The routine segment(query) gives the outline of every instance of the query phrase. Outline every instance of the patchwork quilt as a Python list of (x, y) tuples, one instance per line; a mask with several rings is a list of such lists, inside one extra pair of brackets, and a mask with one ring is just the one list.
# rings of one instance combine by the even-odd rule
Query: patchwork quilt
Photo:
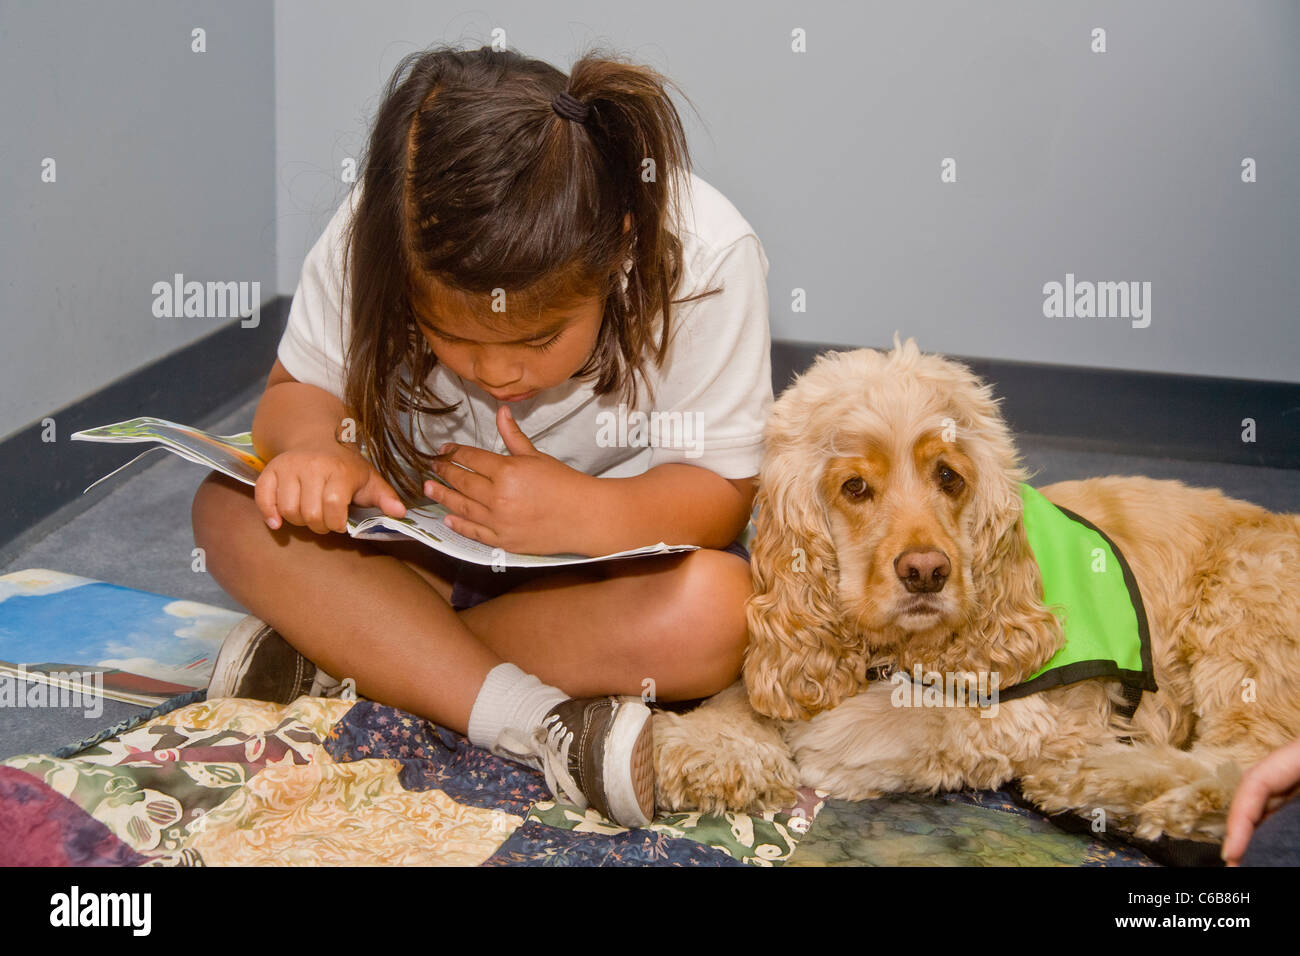
[(192, 866), (207, 865), (703, 866), (951, 865), (1152, 865), (1141, 853), (1092, 835), (1068, 833), (999, 792), (953, 793), (933, 797), (902, 795), (858, 803), (825, 800), (817, 791), (803, 790), (796, 805), (766, 815), (668, 813), (640, 831), (620, 828), (595, 813), (552, 801), (541, 774), (472, 746), (464, 737), (407, 713), (370, 701), (302, 698), (287, 706), (239, 699), (204, 700), (197, 690), (107, 731), (88, 746), (51, 755), (24, 755), (0, 761), (0, 865)]
[(0, 759), (0, 865), (96, 865), (111, 866), (419, 864), (507, 866), (1040, 865), (1151, 865), (1141, 853), (1088, 831), (1072, 834), (1021, 806), (1006, 792), (950, 793), (934, 797), (901, 795), (859, 803), (836, 802), (806, 789), (794, 805), (766, 815), (665, 813), (646, 828), (629, 832), (591, 812), (552, 801), (541, 774), (472, 746), (464, 737), (410, 714), (369, 701), (302, 698), (287, 706), (237, 699), (206, 700), (207, 676), (222, 639), (241, 613), (39, 568), (0, 575), (0, 681), (45, 672), (90, 672), (105, 695), (157, 705), (62, 751)]

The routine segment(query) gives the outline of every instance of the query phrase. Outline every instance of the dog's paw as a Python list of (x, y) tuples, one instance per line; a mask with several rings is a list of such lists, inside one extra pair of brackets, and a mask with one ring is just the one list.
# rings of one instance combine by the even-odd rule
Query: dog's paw
[(1225, 834), (1228, 809), (1241, 777), (1241, 769), (1236, 763), (1224, 763), (1209, 774), (1188, 784), (1174, 788), (1142, 805), (1138, 810), (1135, 834), (1142, 839), (1155, 840), (1164, 835), (1180, 839), (1221, 842)]
[(804, 774), (800, 782), (803, 786), (817, 789), (831, 799), (857, 802), (876, 799), (897, 792), (904, 792), (906, 788), (884, 789), (850, 778), (841, 780), (828, 778), (827, 774)]
[(790, 806), (797, 800), (797, 780), (793, 762), (779, 737), (736, 737), (724, 732), (701, 734), (700, 727), (674, 715), (657, 713), (655, 728), (656, 804), (661, 810), (680, 811), (761, 813)]
[(717, 776), (718, 767), (700, 767), (698, 773), (672, 780), (658, 780), (656, 788), (656, 800), (659, 811), (714, 813), (732, 812), (757, 815), (789, 807), (796, 802), (798, 795), (794, 788), (775, 783), (755, 786), (740, 776), (731, 780), (721, 779)]

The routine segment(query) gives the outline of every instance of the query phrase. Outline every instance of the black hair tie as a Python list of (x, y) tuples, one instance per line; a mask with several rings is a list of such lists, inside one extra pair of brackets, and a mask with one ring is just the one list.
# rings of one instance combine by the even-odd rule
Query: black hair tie
[(552, 101), (553, 110), (561, 117), (580, 124), (585, 122), (590, 112), (589, 106), (571, 95), (566, 91), (560, 91)]

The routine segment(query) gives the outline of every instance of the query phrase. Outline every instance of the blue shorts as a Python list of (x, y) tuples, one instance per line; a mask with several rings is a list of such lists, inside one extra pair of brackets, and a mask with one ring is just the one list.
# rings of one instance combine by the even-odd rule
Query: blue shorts
[[(507, 568), (503, 570), (494, 570), (489, 566), (474, 564), (470, 562), (458, 562), (450, 603), (454, 610), (464, 610), (489, 600), (549, 571), (555, 571), (556, 567), (532, 568)], [(738, 539), (722, 549), (749, 561), (751, 555)]]

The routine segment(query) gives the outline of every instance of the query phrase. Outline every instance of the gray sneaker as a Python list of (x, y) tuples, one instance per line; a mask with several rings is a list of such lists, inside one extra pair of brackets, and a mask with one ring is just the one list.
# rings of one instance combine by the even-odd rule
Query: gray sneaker
[(301, 654), (268, 624), (250, 615), (238, 623), (224, 639), (215, 662), (207, 693), (209, 699), (233, 697), (287, 704), (301, 696), (338, 697), (346, 688)]
[(643, 827), (653, 819), (655, 782), (651, 711), (638, 696), (569, 699), (553, 708), (529, 738), (506, 730), (497, 745), (520, 756), (534, 756), (538, 759), (522, 761), (543, 770), (552, 795), (584, 809), (589, 806), (618, 825), (629, 828)]

